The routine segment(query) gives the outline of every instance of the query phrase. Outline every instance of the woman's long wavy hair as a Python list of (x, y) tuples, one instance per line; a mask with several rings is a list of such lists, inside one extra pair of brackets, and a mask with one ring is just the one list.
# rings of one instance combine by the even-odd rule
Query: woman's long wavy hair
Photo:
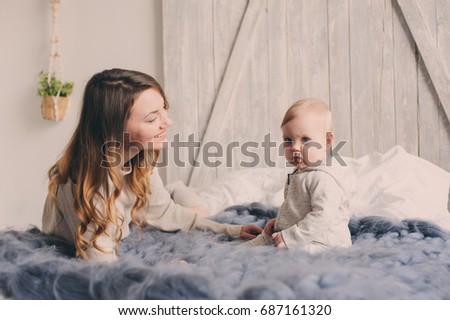
[[(146, 74), (136, 71), (117, 69), (111, 69), (95, 74), (86, 85), (81, 113), (78, 125), (68, 145), (60, 158), (48, 171), (49, 183), (49, 193), (57, 206), (56, 197), (58, 186), (69, 181), (74, 182), (74, 205), (76, 214), (80, 221), (76, 230), (75, 239), (76, 255), (85, 258), (89, 258), (86, 249), (92, 246), (103, 252), (107, 252), (97, 244), (98, 237), (105, 233), (116, 242), (116, 250), (122, 238), (121, 229), (123, 222), (123, 218), (117, 211), (115, 202), (125, 187), (136, 196), (136, 200), (131, 211), (131, 221), (141, 227), (142, 218), (139, 212), (147, 204), (150, 191), (149, 176), (156, 162), (157, 155), (151, 151), (141, 151), (130, 162), (132, 173), (125, 176), (121, 173), (121, 167), (117, 162), (117, 152), (105, 146), (111, 142), (119, 142), (122, 146), (126, 120), (129, 119), (131, 108), (140, 93), (151, 88), (157, 89), (163, 98), (167, 110), (168, 103), (161, 87), (154, 78)], [(90, 222), (95, 226), (92, 239), (84, 239), (84, 235)], [(107, 227), (111, 224), (115, 225), (116, 234), (107, 234)]]

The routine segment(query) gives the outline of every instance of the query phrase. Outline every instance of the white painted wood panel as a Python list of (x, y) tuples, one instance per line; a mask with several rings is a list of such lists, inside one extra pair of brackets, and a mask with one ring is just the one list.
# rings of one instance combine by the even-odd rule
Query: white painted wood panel
[[(213, 12), (214, 20), (214, 60), (215, 94), (219, 90), (235, 41), (237, 35), (248, 4), (248, 0), (240, 0), (229, 2), (215, 0)], [(232, 148), (226, 148), (234, 139), (234, 131), (231, 125), (234, 121), (235, 113), (232, 112), (230, 123), (224, 130), (220, 138), (220, 143), (224, 146), (223, 155), (218, 161), (222, 161), (222, 165), (218, 166), (214, 171), (215, 176), (219, 176), (233, 169), (232, 157), (227, 156), (227, 152)]]
[[(442, 50), (443, 55), (447, 68), (449, 68), (450, 64), (450, 2), (447, 0), (436, 0), (437, 24), (436, 28), (437, 30), (437, 45), (440, 50)], [(438, 138), (439, 143), (440, 159), (439, 164), (448, 171), (450, 171), (450, 121), (441, 104), (439, 106), (439, 140)], [(448, 73), (450, 70), (447, 69)]]
[[(231, 170), (242, 169), (242, 163), (253, 160), (242, 149), (243, 143), (253, 142), (258, 144), (258, 148), (247, 147), (259, 158), (258, 166), (270, 166), (269, 160), (275, 160), (277, 166), (284, 166), (285, 162), (274, 147), (268, 157), (262, 145), (265, 135), (270, 133), (272, 143), (281, 144), (279, 125), (285, 111), (295, 100), (309, 96), (319, 98), (330, 104), (334, 118), (336, 141), (349, 140), (340, 155), (358, 157), (374, 151), (384, 152), (396, 144), (402, 145), (408, 151), (450, 170), (450, 125), (430, 77), (428, 65), (419, 50), (424, 43), (416, 44), (410, 27), (424, 27), (405, 20), (399, 3), (404, 4), (404, 0), (189, 0), (164, 0), (163, 7), (165, 88), (172, 107), (171, 114), (176, 123), (173, 130), (185, 140), (192, 132), (204, 144), (211, 139), (221, 144), (223, 154), (217, 157), (222, 162), (218, 168), (200, 169), (172, 167), (168, 171), (168, 181), (180, 179), (187, 182), (192, 173), (192, 185), (200, 185)], [(415, 0), (430, 30), (430, 37), (442, 53), (446, 65), (450, 64), (450, 3), (445, 0)], [(262, 8), (259, 24), (254, 26), (255, 16), (246, 20), (245, 16), (253, 5)], [(225, 154), (231, 142), (237, 144), (231, 154)], [(441, 81), (441, 87), (449, 84)]]
[[(421, 157), (438, 164), (440, 160), (439, 153), (439, 148), (436, 148), (435, 143), (436, 138), (439, 137), (439, 108), (436, 106), (439, 104), (439, 100), (436, 94), (421, 54), (418, 57), (418, 114), (419, 144), (419, 150)], [(436, 4), (436, 0), (419, 0), (418, 4), (422, 12), (426, 23), (429, 27), (430, 35), (435, 43), (437, 43), (437, 35)]]
[(375, 150), (375, 145), (373, 91), (373, 68), (372, 59), (373, 49), (371, 19), (371, 5), (369, 1), (349, 0), (349, 7), (350, 52), (350, 58), (351, 96), (352, 118), (352, 135), (353, 155), (359, 157)]
[[(224, 73), (224, 75), (215, 100), (214, 104), (211, 109), (211, 114), (201, 143), (200, 150), (206, 150), (205, 143), (218, 142), (223, 146), (225, 145), (221, 140), (224, 131), (228, 130), (231, 119), (230, 114), (235, 111), (236, 104), (230, 103), (235, 93), (242, 76), (249, 74), (243, 72), (248, 62), (249, 54), (251, 51), (253, 40), (258, 32), (258, 28), (261, 17), (265, 11), (265, 0), (250, 0), (247, 7), (234, 43), (232, 51)], [(197, 160), (200, 164), (201, 170), (196, 167), (192, 169), (189, 181), (190, 185), (197, 186), (205, 183), (211, 178), (205, 174), (209, 169), (201, 158), (197, 156)], [(238, 130), (244, 130), (241, 125)]]
[(401, 6), (402, 13), (405, 18), (414, 40), (418, 48), (426, 66), (434, 87), (448, 118), (450, 118), (450, 76), (448, 71), (448, 67), (444, 59), (444, 56), (437, 46), (432, 36), (421, 9), (416, 0), (412, 0), (408, 1), (404, 0), (397, 0)]
[[(182, 118), (184, 111), (181, 92), (182, 82), (178, 80), (182, 77), (181, 62), (181, 57), (183, 53), (179, 44), (183, 35), (179, 23), (183, 16), (182, 7), (177, 0), (168, 0), (162, 2), (163, 20), (163, 39), (164, 61), (164, 89), (170, 105), (170, 116), (176, 122), (178, 122), (177, 119)], [(173, 149), (169, 147), (163, 152), (168, 152), (165, 162), (165, 167), (159, 171), (163, 171), (167, 181), (173, 181), (179, 179), (183, 179), (182, 177), (185, 170), (181, 170), (178, 166), (173, 163)], [(177, 123), (175, 125), (177, 132), (184, 131), (184, 125)], [(168, 136), (173, 142), (173, 134), (171, 129)], [(171, 170), (164, 170), (169, 166)], [(186, 129), (191, 131), (191, 128)]]
[(302, 98), (309, 97), (315, 97), (323, 100), (329, 104), (329, 90), (328, 85), (329, 81), (328, 52), (328, 33), (327, 10), (327, 2), (323, 0), (310, 1), (308, 0), (287, 0), (287, 9), (288, 15), (287, 19), (288, 81), (289, 90), (288, 95), (291, 103)]
[(416, 60), (417, 56), (416, 47), (408, 26), (397, 3), (394, 0), (393, 5), (395, 14), (393, 28), (394, 26), (394, 69), (396, 128), (397, 143), (403, 146), (409, 152), (413, 154), (418, 154), (418, 125), (417, 115), (418, 111), (417, 100), (417, 67)]
[[(241, 145), (246, 144), (242, 150), (245, 162), (241, 163), (238, 167), (264, 167), (264, 156), (262, 144), (265, 135), (269, 133), (269, 126), (271, 122), (277, 120), (269, 118), (269, 102), (268, 98), (270, 89), (268, 55), (268, 27), (267, 0), (263, 0), (263, 14), (258, 28), (255, 30), (256, 36), (253, 42), (247, 72), (249, 86), (248, 97), (248, 105), (241, 105), (237, 96), (236, 103), (239, 109), (236, 113), (235, 119), (240, 119), (236, 132), (236, 139), (241, 142)], [(248, 108), (249, 117), (245, 118), (240, 116), (240, 110)]]
[[(298, 76), (304, 75), (306, 79), (305, 87), (307, 88), (309, 96), (318, 98), (329, 104), (329, 50), (328, 25), (327, 0), (315, 0), (317, 1), (304, 0), (303, 8), (302, 31), (304, 41), (301, 45), (305, 47), (304, 53), (305, 58), (303, 61), (304, 68), (300, 70)], [(294, 99), (303, 98), (294, 94)]]
[(349, 22), (349, 0), (342, 1), (329, 1), (328, 6), (328, 26), (329, 48), (329, 56), (330, 72), (329, 79), (330, 101), (330, 106), (333, 116), (334, 129), (336, 141), (335, 145), (341, 141), (345, 141), (345, 145), (342, 149), (342, 156), (353, 156), (352, 137), (352, 122), (350, 70), (350, 45)]
[(268, 105), (267, 116), (269, 120), (269, 126), (270, 140), (277, 145), (270, 149), (269, 158), (266, 162), (275, 162), (277, 167), (281, 167), (285, 162), (282, 153), (280, 157), (279, 146), (282, 142), (280, 125), (285, 111), (289, 106), (291, 102), (288, 98), (287, 37), (287, 16), (288, 14), (286, 1), (272, 0), (268, 0), (268, 17), (266, 29), (268, 36), (267, 42), (268, 56), (268, 77), (269, 81), (268, 96)]
[(288, 87), (288, 103), (291, 103), (295, 98), (309, 95), (306, 84), (307, 72), (304, 72), (303, 65), (304, 67), (306, 45), (304, 46), (303, 34), (304, 30), (303, 23), (303, 0), (286, 0), (287, 12), (286, 22), (287, 26), (286, 30), (287, 44), (287, 65)]
[(376, 151), (385, 152), (396, 144), (395, 107), (394, 76), (394, 46), (393, 23), (393, 13), (391, 0), (384, 1), (372, 1), (372, 17), (371, 22), (373, 30), (373, 85), (374, 127), (375, 135), (374, 135)]

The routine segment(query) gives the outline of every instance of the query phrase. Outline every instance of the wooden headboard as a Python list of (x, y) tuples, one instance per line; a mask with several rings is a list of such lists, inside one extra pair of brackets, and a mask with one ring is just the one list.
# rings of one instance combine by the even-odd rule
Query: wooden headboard
[[(214, 141), (223, 146), (222, 165), (208, 168), (203, 165), (195, 167), (188, 160), (185, 167), (176, 165), (167, 170), (167, 181), (181, 179), (195, 186), (226, 171), (235, 169), (247, 158), (240, 148), (231, 148), (233, 157), (225, 160), (227, 148), (234, 143), (257, 142), (259, 147), (250, 150), (258, 154), (261, 160), (268, 157), (261, 145), (268, 133), (272, 142), (280, 142), (280, 122), (285, 111), (293, 101), (306, 97), (320, 98), (330, 105), (334, 119), (334, 129), (337, 141), (347, 141), (340, 151), (343, 156), (358, 157), (374, 151), (384, 152), (396, 144), (401, 145), (409, 152), (450, 170), (450, 97), (448, 69), (450, 62), (450, 22), (446, 14), (450, 11), (449, 1), (431, 0), (424, 1), (414, 0), (298, 0), (238, 0), (228, 1), (164, 0), (163, 6), (164, 86), (171, 105), (171, 116), (175, 123), (170, 132), (182, 141), (188, 141), (189, 135), (200, 144), (193, 156), (201, 162), (201, 157), (196, 152), (207, 146), (213, 154), (216, 150), (207, 142)], [(275, 149), (269, 150), (275, 163), (280, 164), (283, 160)], [(260, 161), (257, 166), (267, 166), (266, 162)], [(173, 152), (169, 150), (168, 157), (173, 160)], [(187, 160), (187, 150), (181, 150)]]

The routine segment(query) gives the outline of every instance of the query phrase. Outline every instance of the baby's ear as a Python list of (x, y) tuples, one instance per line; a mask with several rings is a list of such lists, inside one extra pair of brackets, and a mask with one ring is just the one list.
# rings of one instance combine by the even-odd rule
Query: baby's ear
[(332, 143), (332, 142), (334, 139), (334, 133), (332, 132), (327, 132), (326, 135), (326, 141), (327, 145)]

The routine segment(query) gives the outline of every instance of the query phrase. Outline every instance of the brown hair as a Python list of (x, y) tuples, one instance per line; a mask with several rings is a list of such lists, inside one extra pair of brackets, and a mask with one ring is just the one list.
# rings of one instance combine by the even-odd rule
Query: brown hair
[[(116, 211), (115, 202), (125, 185), (136, 195), (136, 200), (131, 211), (131, 221), (141, 227), (141, 216), (136, 217), (141, 208), (147, 204), (150, 190), (149, 175), (155, 164), (157, 155), (149, 151), (140, 151), (138, 155), (131, 160), (132, 172), (124, 178), (118, 166), (108, 165), (109, 161), (103, 161), (112, 158), (111, 151), (104, 147), (106, 142), (113, 141), (123, 142), (125, 124), (130, 115), (130, 110), (139, 94), (148, 89), (153, 88), (157, 89), (163, 98), (167, 110), (168, 103), (161, 87), (154, 78), (146, 74), (136, 71), (117, 69), (112, 69), (97, 73), (89, 80), (85, 88), (81, 113), (77, 127), (71, 139), (61, 157), (48, 171), (49, 183), (49, 193), (56, 205), (56, 194), (59, 185), (67, 183), (69, 180), (74, 183), (74, 205), (76, 214), (80, 221), (75, 233), (75, 244), (77, 256), (89, 259), (86, 249), (92, 246), (101, 251), (107, 252), (96, 243), (99, 236), (105, 233), (116, 241), (116, 251), (122, 237), (121, 230), (123, 219)], [(95, 227), (92, 240), (82, 238), (91, 222)], [(116, 228), (116, 234), (107, 234), (106, 229), (111, 222)], [(96, 206), (99, 202), (104, 204), (104, 208)]]

